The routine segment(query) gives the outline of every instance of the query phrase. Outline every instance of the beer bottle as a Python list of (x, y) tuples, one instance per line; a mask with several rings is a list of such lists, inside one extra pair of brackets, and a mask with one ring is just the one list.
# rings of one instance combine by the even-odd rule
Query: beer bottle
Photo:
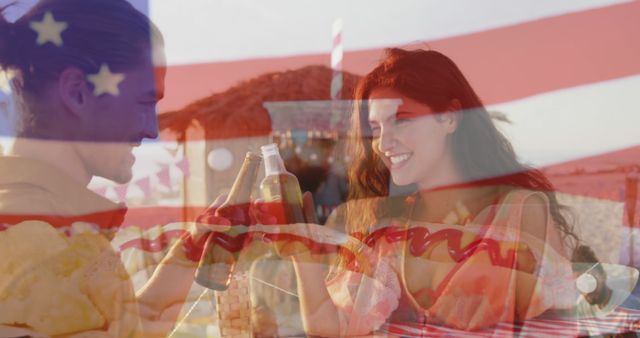
[[(300, 313), (298, 298), (287, 293), (282, 293), (282, 289), (295, 291), (297, 287), (295, 270), (291, 262), (282, 258), (296, 255), (301, 250), (295, 243), (291, 242), (289, 235), (276, 232), (278, 236), (272, 238), (271, 245), (272, 251), (260, 259), (255, 261), (251, 268), (251, 299), (256, 300), (252, 306), (252, 317), (261, 319), (254, 322), (254, 332), (270, 334), (272, 329), (268, 323), (279, 323), (285, 318), (290, 321), (291, 315)], [(275, 218), (275, 223), (284, 225), (288, 224), (305, 223), (302, 196), (298, 181), (294, 175), (287, 171), (276, 144), (270, 144), (261, 147), (262, 154), (265, 166), (265, 176), (260, 185), (265, 211), (271, 216)], [(263, 287), (268, 284), (278, 285), (280, 290), (270, 287)], [(267, 283), (255, 283), (255, 281), (263, 281)]]
[[(203, 254), (195, 275), (195, 281), (199, 284), (210, 289), (222, 291), (227, 289), (239, 254), (244, 243), (237, 235), (241, 233), (232, 226), (229, 231), (223, 233), (211, 232), (205, 244)], [(249, 211), (251, 194), (257, 178), (258, 171), (261, 161), (261, 157), (248, 151), (245, 159), (226, 200), (216, 211), (214, 215), (226, 218), (233, 225), (250, 225)]]
[(304, 223), (305, 221), (303, 210), (303, 205), (302, 196), (298, 180), (294, 175), (287, 171), (276, 144), (270, 144), (261, 147), (263, 157), (265, 165), (265, 176), (260, 185), (260, 189), (269, 214), (273, 216), (277, 219), (277, 224), (287, 224)]

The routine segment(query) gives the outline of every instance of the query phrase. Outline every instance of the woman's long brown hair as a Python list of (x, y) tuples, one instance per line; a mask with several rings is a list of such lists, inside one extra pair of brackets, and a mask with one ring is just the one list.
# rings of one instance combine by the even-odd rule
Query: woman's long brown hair
[(519, 162), (510, 143), (495, 126), (488, 112), (467, 80), (452, 60), (437, 51), (427, 50), (406, 50), (394, 48), (387, 50), (383, 61), (361, 80), (355, 91), (355, 103), (349, 147), (355, 161), (348, 171), (349, 199), (343, 220), (350, 232), (366, 232), (382, 218), (399, 216), (403, 209), (405, 196), (394, 196), (390, 173), (372, 147), (371, 131), (368, 121), (367, 99), (375, 88), (391, 88), (410, 98), (427, 105), (435, 112), (445, 112), (455, 99), (461, 103), (462, 112), (458, 113), (458, 127), (452, 136), (452, 149), (455, 163), (463, 177), (463, 184), (484, 185), (494, 185), (511, 189), (527, 189), (543, 192), (548, 197), (551, 216), (566, 242), (574, 245), (578, 239), (571, 226), (561, 211), (564, 207), (559, 204), (552, 185), (542, 172)]

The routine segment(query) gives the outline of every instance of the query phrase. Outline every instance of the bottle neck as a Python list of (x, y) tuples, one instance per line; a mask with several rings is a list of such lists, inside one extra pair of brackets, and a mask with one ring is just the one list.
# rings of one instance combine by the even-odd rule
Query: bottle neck
[(287, 172), (282, 159), (278, 154), (272, 154), (274, 155), (269, 155), (264, 158), (265, 170), (265, 176), (277, 175), (282, 174)]
[(260, 162), (260, 157), (252, 154), (247, 156), (237, 176), (226, 200), (226, 204), (241, 204), (250, 202), (251, 194), (257, 178)]

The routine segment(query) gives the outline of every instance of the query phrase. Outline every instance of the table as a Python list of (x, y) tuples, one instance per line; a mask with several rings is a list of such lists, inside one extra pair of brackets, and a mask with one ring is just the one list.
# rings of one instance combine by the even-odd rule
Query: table
[(587, 318), (571, 320), (543, 319), (534, 319), (519, 323), (501, 323), (493, 327), (478, 331), (465, 331), (437, 325), (429, 324), (406, 323), (400, 324), (387, 324), (381, 328), (380, 333), (394, 336), (425, 337), (497, 337), (568, 337), (602, 335), (610, 335), (627, 332), (640, 332), (640, 310), (619, 309), (603, 318)]

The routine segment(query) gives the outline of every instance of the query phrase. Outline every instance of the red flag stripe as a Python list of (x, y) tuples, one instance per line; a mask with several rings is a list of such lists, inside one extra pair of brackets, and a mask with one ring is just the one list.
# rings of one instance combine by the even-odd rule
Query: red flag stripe
[[(545, 92), (632, 75), (640, 73), (640, 48), (636, 42), (635, 32), (640, 31), (640, 1), (568, 14), (486, 31), (432, 41), (425, 41), (431, 48), (439, 50), (450, 56), (462, 69), (487, 104), (502, 103)], [(330, 53), (322, 54), (282, 57), (189, 65), (169, 66), (166, 87), (167, 97), (160, 102), (160, 112), (178, 109), (195, 100), (206, 96), (213, 92), (220, 92), (239, 82), (266, 73), (298, 68), (314, 64), (330, 66)], [(364, 74), (374, 67), (381, 58), (382, 47), (359, 51), (344, 51), (344, 70), (358, 74)], [(407, 46), (425, 48), (425, 42)]]

